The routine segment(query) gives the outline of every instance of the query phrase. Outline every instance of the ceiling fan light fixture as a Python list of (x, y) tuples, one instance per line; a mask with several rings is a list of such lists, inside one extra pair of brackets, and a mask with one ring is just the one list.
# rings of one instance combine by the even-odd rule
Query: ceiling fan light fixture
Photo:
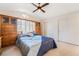
[(45, 12), (45, 10), (41, 9), (44, 7), (50, 4), (48, 3), (44, 3), (46, 4), (41, 5), (41, 3), (37, 3), (39, 4), (37, 5), (33, 3), (31, 4), (36, 7), (38, 8), (36, 9), (32, 12), (36, 12), (38, 9), (39, 13), (41, 10), (44, 14)]

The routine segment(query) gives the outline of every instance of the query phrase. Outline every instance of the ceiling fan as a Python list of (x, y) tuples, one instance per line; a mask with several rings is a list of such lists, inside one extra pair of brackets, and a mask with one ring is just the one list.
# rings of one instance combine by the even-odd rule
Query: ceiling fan
[(46, 3), (42, 5), (41, 6), (39, 2), (38, 5), (37, 5), (33, 3), (32, 4), (36, 7), (38, 8), (33, 11), (34, 12), (38, 10), (41, 10), (44, 14), (45, 12), (45, 10), (41, 9), (44, 7), (50, 4), (48, 3)]

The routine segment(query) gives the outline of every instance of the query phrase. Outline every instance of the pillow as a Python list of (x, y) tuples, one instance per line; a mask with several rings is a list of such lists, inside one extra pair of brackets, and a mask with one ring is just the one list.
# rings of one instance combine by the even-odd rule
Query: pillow
[(40, 35), (35, 32), (30, 32), (26, 34), (29, 36), (31, 36)]
[(27, 34), (20, 34), (19, 33), (18, 38), (23, 37), (27, 36), (25, 35)]
[(18, 36), (19, 38), (22, 37), (29, 36), (27, 37), (32, 37), (36, 35), (39, 35), (35, 32), (28, 32), (30, 33), (25, 34), (27, 33), (23, 34), (19, 34)]
[(31, 37), (35, 35), (31, 32), (29, 32), (28, 34), (27, 32), (27, 36)]

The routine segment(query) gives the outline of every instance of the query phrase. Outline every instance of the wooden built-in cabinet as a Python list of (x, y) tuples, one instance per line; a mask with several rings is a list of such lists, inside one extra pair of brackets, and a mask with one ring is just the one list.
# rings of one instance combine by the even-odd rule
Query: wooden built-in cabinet
[(1, 43), (2, 47), (4, 47), (9, 46), (15, 44), (16, 42), (17, 31), (16, 26), (16, 20), (14, 18), (7, 16), (1, 16), (1, 21), (2, 19), (1, 24), (1, 37), (2, 37), (1, 41), (2, 45)]

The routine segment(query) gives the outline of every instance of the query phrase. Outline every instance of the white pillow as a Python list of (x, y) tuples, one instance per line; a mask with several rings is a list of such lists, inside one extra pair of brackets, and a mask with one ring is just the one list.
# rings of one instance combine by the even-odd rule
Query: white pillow
[(30, 32), (26, 34), (31, 37), (35, 35), (31, 32)]

